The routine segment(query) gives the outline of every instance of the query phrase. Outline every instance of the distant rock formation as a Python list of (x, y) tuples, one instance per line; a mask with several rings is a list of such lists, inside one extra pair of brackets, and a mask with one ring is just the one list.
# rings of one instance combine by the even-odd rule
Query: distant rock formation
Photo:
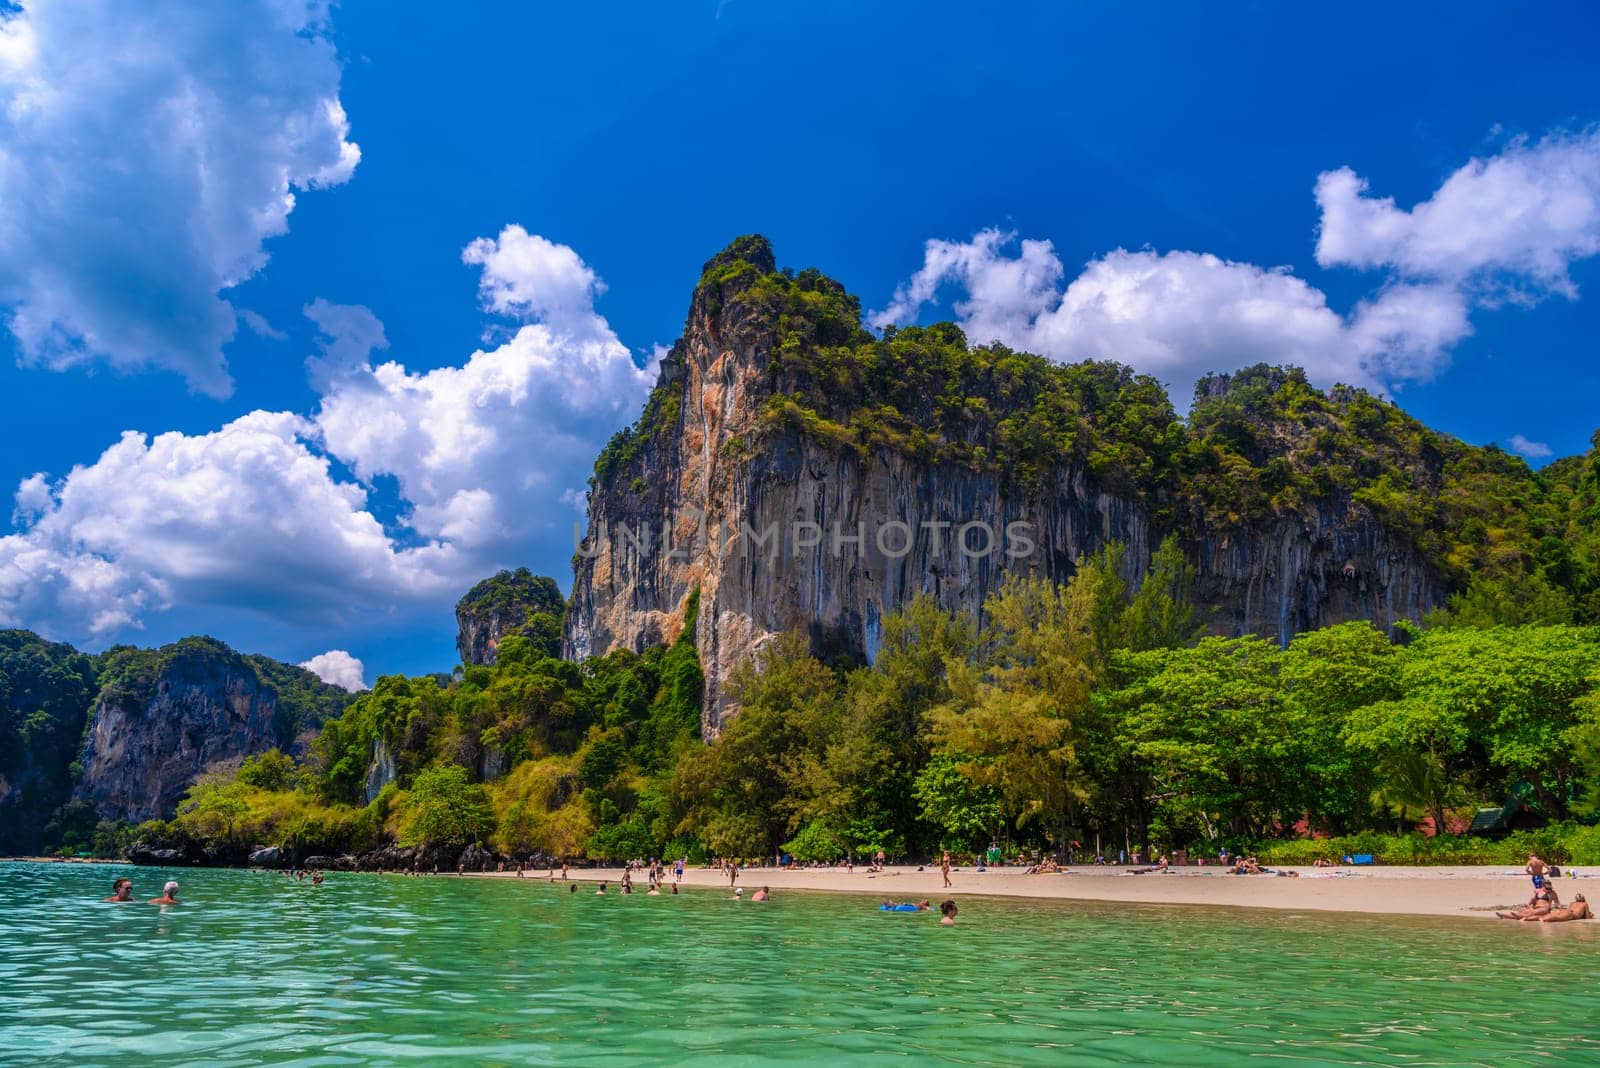
[[(82, 777), (73, 796), (90, 804), (102, 818), (139, 822), (172, 817), (183, 795), (209, 767), (276, 748), (292, 751), (325, 716), (338, 712), (353, 696), (297, 668), (272, 661), (244, 656), (215, 639), (190, 637), (155, 651), (118, 647), (102, 657), (101, 688), (92, 708), (81, 757)], [(291, 692), (284, 694), (263, 675), (276, 675)]]
[(457, 604), (456, 616), (458, 627), (457, 648), (462, 664), (493, 665), (496, 661), (499, 642), (508, 634), (525, 635), (549, 655), (559, 655), (561, 628), (565, 602), (555, 581), (549, 577), (533, 575), (526, 567), (513, 571), (505, 570), (476, 584)]
[[(993, 346), (975, 350), (950, 324), (870, 335), (860, 325), (858, 302), (818, 272), (778, 272), (766, 239), (746, 236), (706, 264), (682, 336), (661, 363), (660, 378), (637, 425), (613, 438), (597, 463), (565, 629), (565, 654), (575, 659), (674, 639), (692, 590), (700, 593), (699, 651), (706, 675), (705, 731), (712, 733), (732, 708), (726, 685), (731, 671), (780, 631), (803, 630), (817, 651), (871, 660), (884, 616), (921, 592), (948, 609), (978, 611), (1011, 570), (1027, 570), (1065, 582), (1081, 557), (1120, 541), (1130, 582), (1138, 584), (1160, 539), (1174, 532), (1196, 573), (1196, 596), (1215, 632), (1278, 637), (1354, 618), (1386, 626), (1437, 607), (1465, 575), (1446, 560), (1456, 500), (1442, 490), (1450, 477), (1470, 486), (1475, 469), (1537, 488), (1522, 461), (1431, 432), (1391, 405), (1356, 390), (1316, 391), (1296, 369), (1263, 368), (1202, 380), (1191, 420), (1178, 416), (1158, 383), (1113, 364), (1060, 365)], [(1013, 530), (1026, 533), (1028, 553), (968, 551)], [(485, 642), (463, 627), (463, 656)]]

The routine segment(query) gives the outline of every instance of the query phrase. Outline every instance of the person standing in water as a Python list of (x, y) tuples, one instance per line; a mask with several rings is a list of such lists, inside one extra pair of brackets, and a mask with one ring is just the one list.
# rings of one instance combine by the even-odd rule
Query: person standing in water
[(940, 923), (945, 926), (954, 926), (958, 909), (956, 903), (951, 899), (946, 899), (941, 903), (940, 910), (942, 917)]
[(179, 884), (175, 881), (169, 881), (164, 885), (162, 896), (151, 900), (147, 903), (157, 905), (176, 905), (180, 903), (178, 899)]
[(132, 883), (130, 878), (123, 877), (113, 880), (112, 895), (103, 900), (107, 902), (118, 903), (128, 903), (132, 901)]

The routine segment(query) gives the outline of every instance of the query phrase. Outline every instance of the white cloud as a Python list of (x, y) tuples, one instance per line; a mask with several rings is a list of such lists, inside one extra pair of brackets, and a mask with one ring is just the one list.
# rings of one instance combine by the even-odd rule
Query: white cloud
[(324, 682), (354, 693), (366, 689), (363, 662), (342, 649), (330, 649), (298, 665), (314, 674)]
[(1449, 291), (1400, 286), (1382, 293), (1347, 318), (1330, 309), (1322, 292), (1284, 269), (1269, 269), (1194, 252), (1114, 251), (1089, 263), (1063, 290), (1058, 285), (1065, 272), (1049, 241), (1023, 241), (1017, 256), (1008, 255), (1014, 236), (987, 229), (968, 242), (928, 241), (922, 269), (897, 291), (889, 307), (871, 317), (877, 327), (909, 320), (947, 284), (962, 294), (953, 306), (959, 323), (974, 343), (995, 341), (1065, 361), (1099, 358), (1116, 359), (1171, 384), (1177, 402), (1186, 402), (1193, 382), (1205, 373), (1261, 362), (1299, 364), (1324, 385), (1338, 380), (1382, 390), (1395, 380), (1424, 379), (1435, 373), (1447, 348), (1469, 330), (1464, 309)]
[(328, 459), (307, 447), (311, 424), (292, 414), (257, 411), (204, 435), (126, 433), (93, 463), (75, 468), (53, 484), (36, 475), (23, 483), (16, 497), (21, 530), (0, 539), (0, 622), (41, 627), (79, 639), (105, 640), (140, 626), (146, 616), (178, 605), (192, 613), (224, 605), (244, 607), (261, 616), (327, 627), (349, 626), (365, 613), (449, 593), (465, 578), (457, 548), (441, 542), (397, 548), (368, 509), (365, 490), (332, 477)]
[(594, 271), (570, 249), (508, 225), (497, 239), (481, 239), (469, 245), (463, 260), (483, 266), (481, 288), (487, 308), (500, 313), (543, 320), (522, 324), (502, 345), (474, 352), (464, 364), (415, 373), (398, 362), (345, 367), (325, 392), (315, 421), (325, 447), (365, 480), (391, 474), (412, 507), (406, 521), (422, 535), (485, 552), (527, 544), (527, 537), (539, 537), (571, 554), (570, 514), (551, 508), (584, 483), (600, 448), (611, 433), (635, 417), (657, 375), (654, 363), (642, 370), (591, 302), (604, 289)]
[(1553, 456), (1553, 450), (1548, 444), (1530, 439), (1521, 434), (1513, 434), (1509, 440), (1509, 444), (1512, 451), (1526, 457), (1535, 459)]
[[(473, 353), (462, 364), (417, 373), (394, 361), (373, 365), (371, 354), (387, 345), (382, 323), (366, 308), (317, 300), (305, 310), (320, 330), (319, 354), (307, 362), (323, 401), (313, 416), (257, 411), (203, 435), (127, 433), (95, 461), (54, 479), (42, 472), (20, 482), (14, 501), (15, 532), (0, 539), (0, 624), (33, 626), (55, 636), (102, 643), (124, 636), (172, 609), (182, 609), (186, 629), (208, 629), (242, 614), (295, 625), (298, 640), (334, 645), (350, 628), (446, 619), (451, 604), (472, 582), (502, 566), (571, 556), (573, 504), (604, 441), (638, 413), (656, 372), (639, 368), (603, 318), (572, 294), (599, 294), (600, 281), (575, 253), (511, 226), (496, 241), (478, 242), (488, 306), (528, 315), (547, 309), (552, 322), (523, 322), (503, 344)], [(377, 480), (391, 475), (400, 497), (398, 521), (387, 530), (376, 514)], [(544, 252), (533, 265), (511, 252)]]
[(360, 160), (338, 97), (340, 69), (328, 32), (327, 3), (257, 0), (202, 5), (163, 0), (121, 5), (85, 0), (28, 1), (0, 18), (0, 305), (23, 359), (56, 368), (101, 361), (122, 369), (151, 366), (177, 371), (198, 391), (222, 397), (232, 390), (223, 349), (236, 332), (236, 310), (220, 295), (265, 265), (264, 240), (285, 233), (297, 190), (340, 184)]
[(1600, 129), (1577, 135), (1553, 134), (1537, 142), (1516, 141), (1495, 157), (1472, 160), (1449, 176), (1430, 198), (1407, 211), (1397, 207), (1393, 197), (1371, 197), (1368, 182), (1346, 166), (1319, 176), (1315, 195), (1322, 214), (1316, 257), (1321, 266), (1385, 267), (1408, 277), (1476, 283), (1491, 290), (1506, 288), (1527, 298), (1554, 292), (1571, 297), (1577, 295), (1567, 272), (1571, 262), (1600, 253)]
[(1117, 250), (1095, 259), (1063, 287), (1064, 268), (1049, 241), (1023, 240), (1012, 253), (1015, 235), (989, 228), (965, 242), (929, 240), (919, 269), (869, 321), (878, 328), (911, 321), (947, 287), (954, 290), (954, 316), (975, 344), (995, 340), (1067, 362), (1099, 357), (1124, 362), (1169, 384), (1177, 404), (1186, 405), (1192, 383), (1202, 375), (1259, 362), (1299, 364), (1320, 385), (1343, 382), (1385, 392), (1432, 379), (1446, 368), (1452, 348), (1472, 332), (1471, 312), (1506, 298), (1531, 299), (1549, 292), (1576, 295), (1566, 271), (1572, 261), (1600, 252), (1600, 132), (1552, 136), (1533, 144), (1519, 141), (1489, 160), (1473, 160), (1448, 177), (1431, 199), (1408, 212), (1366, 194), (1367, 184), (1346, 167), (1320, 175), (1315, 194), (1322, 213), (1317, 255), (1320, 265), (1384, 268), (1389, 274), (1372, 295), (1343, 315), (1329, 306), (1324, 292), (1283, 268), (1267, 268), (1191, 251)]

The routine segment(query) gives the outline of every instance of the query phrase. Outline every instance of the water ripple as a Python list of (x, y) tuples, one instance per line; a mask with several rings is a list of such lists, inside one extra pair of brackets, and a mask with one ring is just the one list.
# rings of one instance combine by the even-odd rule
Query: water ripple
[[(827, 1059), (850, 1064), (919, 1056), (970, 1065), (1234, 1064), (1253, 1059), (1291, 1064), (1494, 1065), (1535, 1060), (1600, 1063), (1585, 1001), (1600, 977), (1594, 927), (1544, 930), (1471, 922), (966, 899), (958, 928), (942, 929), (933, 915), (882, 915), (868, 897), (788, 893), (763, 906), (708, 890), (658, 898), (571, 894), (546, 883), (337, 875), (319, 889), (260, 872), (182, 871), (186, 904), (174, 909), (100, 903), (118, 868), (0, 863), (0, 1064), (283, 1065), (610, 1064), (648, 1060), (718, 1063)], [(139, 889), (153, 893), (169, 873), (131, 869)]]

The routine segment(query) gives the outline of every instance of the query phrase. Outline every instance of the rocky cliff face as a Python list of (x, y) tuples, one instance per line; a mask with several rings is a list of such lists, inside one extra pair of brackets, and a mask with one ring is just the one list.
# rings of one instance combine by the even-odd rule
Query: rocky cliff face
[(554, 655), (558, 650), (564, 600), (556, 583), (550, 577), (533, 575), (526, 567), (513, 571), (504, 571), (475, 585), (457, 604), (456, 615), (458, 626), (457, 649), (463, 664), (492, 665), (496, 660), (499, 643), (507, 634), (523, 634)]
[(321, 721), (311, 712), (320, 701), (338, 701), (341, 693), (314, 681), (305, 683), (306, 699), (281, 708), (279, 690), (264, 680), (252, 661), (213, 639), (189, 638), (159, 650), (115, 649), (104, 655), (101, 690), (92, 708), (81, 759), (83, 774), (74, 796), (91, 804), (102, 818), (136, 821), (172, 817), (184, 793), (210, 766), (279, 747), (292, 750), (297, 734)]
[[(945, 451), (930, 446), (915, 415), (898, 431), (862, 430), (879, 412), (857, 410), (852, 437), (793, 398), (826, 409), (830, 378), (852, 346), (875, 343), (836, 325), (803, 336), (791, 324), (816, 300), (846, 301), (827, 279), (779, 277), (765, 240), (748, 237), (708, 263), (681, 338), (663, 362), (660, 381), (638, 426), (615, 439), (601, 458), (589, 504), (588, 538), (576, 564), (564, 639), (567, 656), (597, 655), (620, 646), (638, 649), (676, 636), (690, 592), (700, 589), (699, 648), (706, 675), (705, 729), (713, 732), (730, 709), (727, 675), (775, 634), (797, 628), (809, 633), (817, 650), (871, 659), (884, 615), (923, 591), (947, 608), (977, 610), (1009, 571), (1023, 569), (1065, 581), (1078, 558), (1114, 541), (1124, 543), (1129, 580), (1139, 581), (1161, 536), (1175, 529), (1197, 571), (1197, 592), (1216, 632), (1287, 637), (1301, 630), (1361, 617), (1385, 626), (1439, 605), (1449, 584), (1410, 533), (1398, 534), (1345, 485), (1325, 484), (1320, 495), (1238, 516), (1188, 493), (1177, 468), (1186, 430), (1175, 415), (1152, 424), (1173, 442), (1158, 476), (1123, 477), (1085, 446), (1030, 451), (1016, 425), (1040, 409), (1039, 399), (1006, 383), (1004, 353), (977, 396), (958, 402), (967, 421), (944, 423)], [(1014, 456), (1059, 456), (1021, 480)], [(1068, 431), (1110, 412), (1091, 396)], [(1265, 435), (1267, 453), (1281, 454), (1291, 447)], [(944, 389), (936, 374), (913, 394)], [(1228, 391), (1228, 379), (1212, 379), (1206, 389)]]

